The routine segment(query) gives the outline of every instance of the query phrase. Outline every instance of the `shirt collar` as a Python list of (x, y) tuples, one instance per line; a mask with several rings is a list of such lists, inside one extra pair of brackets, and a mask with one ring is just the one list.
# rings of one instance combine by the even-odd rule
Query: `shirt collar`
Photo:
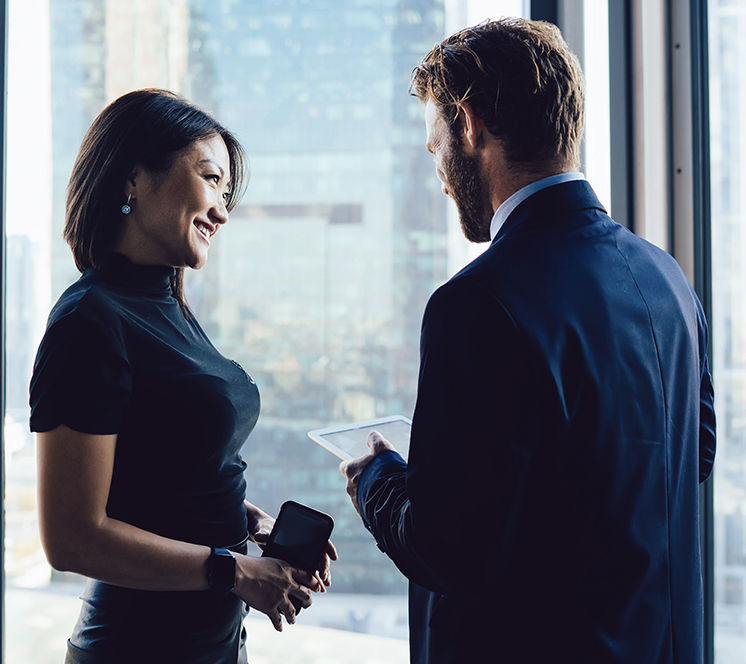
[(574, 172), (563, 173), (547, 177), (536, 181), (520, 189), (502, 203), (493, 216), (490, 227), (490, 234), (493, 240), (507, 219), (519, 204), (535, 193), (550, 186), (576, 180), (585, 180), (584, 173)]

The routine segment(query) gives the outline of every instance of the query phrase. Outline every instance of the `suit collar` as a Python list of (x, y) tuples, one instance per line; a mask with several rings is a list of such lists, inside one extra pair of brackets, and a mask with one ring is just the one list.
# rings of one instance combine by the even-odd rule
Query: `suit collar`
[(539, 179), (523, 187), (512, 195), (500, 205), (493, 216), (490, 227), (490, 234), (492, 239), (498, 234), (499, 230), (513, 211), (525, 200), (535, 193), (545, 188), (558, 184), (575, 180), (585, 179), (584, 175), (579, 172), (564, 172)]
[(547, 187), (531, 195), (520, 203), (508, 217), (493, 240), (492, 244), (497, 242), (514, 228), (519, 225), (534, 218), (555, 218), (565, 214), (588, 209), (597, 209), (606, 214), (606, 212), (587, 180), (574, 180)]

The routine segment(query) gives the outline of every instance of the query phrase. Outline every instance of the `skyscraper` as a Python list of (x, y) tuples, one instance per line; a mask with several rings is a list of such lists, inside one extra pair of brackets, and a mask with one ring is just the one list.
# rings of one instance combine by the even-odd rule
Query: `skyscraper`
[[(259, 425), (244, 449), (250, 500), (275, 513), (285, 499), (294, 498), (330, 512), (337, 521), (334, 537), (342, 558), (335, 571), (336, 589), (364, 592), (404, 592), (404, 580), (371, 541), (348, 502), (335, 458), (310, 442), (305, 433), (311, 428), (399, 413), (411, 416), (417, 379), (419, 324), (428, 295), (447, 278), (446, 207), (427, 151), (421, 103), (407, 94), (410, 71), (443, 34), (443, 0), (388, 1), (348, 0), (252, 0), (134, 3), (124, 14), (116, 2), (104, 0), (51, 0), (53, 65), (55, 236), (61, 233), (64, 187), (85, 129), (107, 102), (134, 87), (169, 86), (210, 110), (244, 142), (252, 164), (252, 180), (246, 197), (213, 243), (209, 265), (188, 279), (188, 295), (201, 323), (222, 354), (235, 359), (256, 379), (264, 401)], [(54, 253), (55, 295), (76, 276), (68, 250), (59, 243)], [(79, 15), (71, 31), (69, 15)]]
[(197, 275), (191, 291), (200, 319), (217, 346), (253, 374), (262, 391), (263, 415), (245, 450), (251, 498), (265, 491), (272, 510), (291, 495), (332, 513), (338, 521), (335, 535), (344, 556), (335, 574), (337, 588), (372, 591), (404, 589), (403, 580), (370, 542), (348, 503), (334, 457), (310, 444), (305, 432), (328, 424), (412, 411), (418, 361), (419, 322), (428, 296), (446, 277), (445, 203), (424, 146), (424, 128), (420, 103), (407, 94), (410, 71), (443, 32), (443, 3), (428, 1), (409, 3), (330, 0), (325, 2), (191, 2), (189, 74), (183, 87), (189, 97), (210, 108), (244, 140), (252, 163), (252, 181), (246, 197), (211, 250), (214, 266)]

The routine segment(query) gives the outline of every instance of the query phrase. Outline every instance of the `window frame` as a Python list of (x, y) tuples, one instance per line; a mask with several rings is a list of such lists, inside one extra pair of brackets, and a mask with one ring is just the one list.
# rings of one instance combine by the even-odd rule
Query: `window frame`
[[(710, 153), (709, 78), (707, 0), (690, 0), (689, 5), (690, 55), (691, 106), (692, 112), (691, 132), (692, 148), (692, 183), (691, 194), (692, 202), (693, 268), (694, 288), (701, 301), (707, 321), (712, 321), (711, 205), (710, 194)], [(700, 488), (700, 531), (704, 588), (704, 664), (714, 664), (715, 659), (714, 536), (714, 484), (711, 476)], [(683, 10), (686, 4), (673, 2), (674, 12)], [(708, 358), (712, 367), (712, 342), (708, 347)], [(678, 229), (674, 219), (674, 238)]]
[(4, 425), (6, 400), (5, 377), (6, 373), (5, 358), (5, 308), (6, 302), (5, 291), (6, 285), (5, 198), (6, 176), (7, 85), (8, 1), (0, 0), (0, 9), (2, 25), (0, 25), (0, 88), (3, 92), (0, 102), (0, 271), (0, 405), (2, 416), (0, 431), (0, 587), (2, 594), (0, 609), (0, 662), (5, 662), (5, 513), (4, 499), (5, 495), (5, 452)]
[[(667, 248), (678, 261), (697, 293), (708, 321), (712, 321), (712, 302), (708, 47), (707, 0), (657, 0), (656, 8), (663, 13), (662, 34), (643, 33), (643, 0), (608, 0), (609, 32), (611, 153), (611, 203), (614, 220), (647, 238), (651, 231), (657, 236), (666, 238)], [(667, 162), (665, 205), (667, 212), (660, 221), (666, 228), (652, 228), (637, 216), (645, 212), (645, 191), (636, 186), (635, 171), (644, 168), (644, 156), (641, 152), (644, 115), (641, 111), (645, 90), (642, 71), (650, 64), (643, 56), (645, 40), (664, 42), (667, 55), (663, 73), (666, 83), (657, 104), (664, 104), (667, 144)], [(712, 476), (700, 488), (700, 524), (701, 558), (704, 588), (704, 663), (714, 664), (714, 559), (714, 492)], [(561, 29), (562, 9), (570, 0), (530, 0), (531, 19), (554, 21)], [(711, 344), (707, 355), (712, 366)]]
[[(710, 320), (712, 284), (710, 242), (709, 128), (707, 10), (707, 0), (659, 0), (663, 3), (667, 21), (665, 40), (668, 46), (670, 85), (668, 111), (670, 149), (669, 194), (671, 217), (672, 253), (684, 266)], [(615, 218), (621, 223), (634, 230), (635, 193), (631, 173), (634, 162), (633, 146), (634, 140), (632, 66), (633, 52), (632, 11), (636, 0), (609, 0), (609, 22), (617, 27), (610, 31), (610, 67), (614, 84), (611, 91), (612, 155), (612, 202)], [(705, 663), (714, 663), (714, 532), (712, 479), (701, 486), (701, 514), (702, 562), (705, 592)], [(6, 280), (5, 257), (5, 223), (7, 95), (3, 94), (0, 104), (0, 168), (3, 172), (0, 193), (0, 406), (5, 414), (5, 294)], [(0, 661), (5, 661), (5, 514), (4, 505), (5, 483), (5, 452), (4, 427), (0, 427), (0, 499), (3, 503), (0, 521), (0, 583), (3, 593), (0, 615)], [(8, 2), (0, 0), (0, 89), (7, 92)], [(530, 0), (530, 16), (535, 19), (557, 20), (560, 0)], [(677, 167), (689, 172), (684, 185), (677, 176)], [(683, 106), (671, 102), (679, 95), (690, 98)]]

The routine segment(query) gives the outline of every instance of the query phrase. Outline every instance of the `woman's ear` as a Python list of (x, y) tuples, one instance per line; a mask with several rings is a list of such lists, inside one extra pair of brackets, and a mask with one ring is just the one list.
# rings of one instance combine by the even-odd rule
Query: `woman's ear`
[(465, 102), (460, 105), (458, 114), (461, 120), (465, 139), (467, 143), (473, 150), (483, 146), (484, 121), (476, 115), (472, 106)]
[(135, 165), (125, 181), (125, 186), (124, 193), (125, 197), (137, 198), (138, 187), (138, 183), (141, 190), (144, 185), (144, 171), (141, 166)]

